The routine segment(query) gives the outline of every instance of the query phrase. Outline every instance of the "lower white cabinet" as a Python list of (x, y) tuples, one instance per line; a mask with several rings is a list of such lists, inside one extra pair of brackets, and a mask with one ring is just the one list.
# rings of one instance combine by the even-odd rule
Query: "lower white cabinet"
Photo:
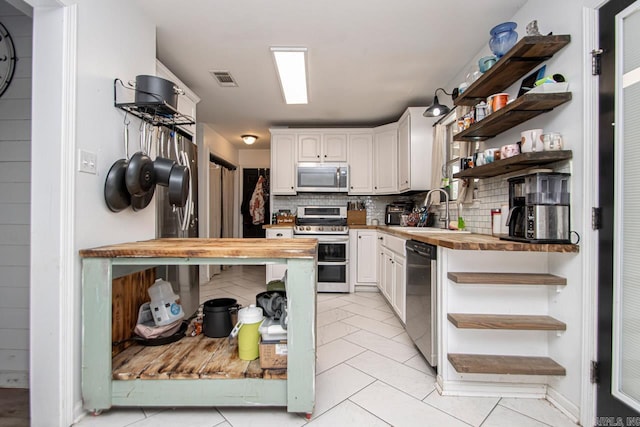
[(378, 267), (378, 274), (379, 280), (378, 287), (396, 313), (400, 320), (404, 323), (406, 322), (406, 275), (405, 271), (406, 263), (406, 259), (404, 246), (405, 240), (397, 237), (382, 233), (378, 236), (377, 255), (379, 264)]
[(350, 283), (354, 284), (351, 291), (374, 291), (378, 281), (377, 266), (377, 231), (364, 229), (353, 229), (349, 231), (350, 241)]
[[(273, 265), (266, 265), (266, 277), (265, 284), (273, 280), (278, 280), (282, 279), (286, 271), (286, 264), (277, 264)], [(267, 228), (265, 234), (267, 239), (274, 239), (293, 238), (293, 227), (279, 227), (277, 228)]]

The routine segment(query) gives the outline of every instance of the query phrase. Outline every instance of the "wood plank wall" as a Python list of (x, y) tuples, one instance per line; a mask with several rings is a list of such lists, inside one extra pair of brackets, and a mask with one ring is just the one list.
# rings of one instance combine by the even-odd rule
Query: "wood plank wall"
[[(154, 283), (156, 275), (154, 269), (149, 269), (112, 280), (112, 342), (118, 342), (126, 340), (132, 336), (132, 332), (136, 325), (140, 305), (150, 300), (147, 290)], [(129, 341), (113, 347), (112, 350), (112, 357), (121, 352), (133, 343)]]
[(31, 123), (32, 19), (0, 0), (0, 21), (8, 30), (13, 39), (18, 59), (14, 76), (9, 88), (0, 98), (0, 387), (28, 388), (29, 384), (29, 301), (30, 213)]

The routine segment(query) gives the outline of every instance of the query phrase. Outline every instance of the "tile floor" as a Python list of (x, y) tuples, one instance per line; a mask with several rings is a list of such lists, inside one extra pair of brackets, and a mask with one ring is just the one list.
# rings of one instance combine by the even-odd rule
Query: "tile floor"
[[(545, 400), (537, 399), (442, 397), (435, 390), (435, 374), (414, 347), (390, 308), (379, 294), (371, 293), (353, 294), (318, 294), (316, 406), (310, 422), (298, 414), (288, 414), (284, 408), (114, 408), (96, 417), (86, 416), (75, 425), (80, 427), (103, 426), (123, 427), (164, 426), (194, 427), (287, 426), (472, 426), (493, 427), (576, 426), (570, 420)], [(201, 301), (219, 297), (233, 297), (244, 305), (255, 302), (255, 295), (264, 290), (264, 266), (234, 266), (217, 276), (201, 289)]]

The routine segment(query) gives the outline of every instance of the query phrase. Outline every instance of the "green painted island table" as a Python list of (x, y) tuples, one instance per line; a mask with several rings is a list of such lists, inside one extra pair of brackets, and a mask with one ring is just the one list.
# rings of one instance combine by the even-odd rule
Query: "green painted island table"
[[(286, 406), (289, 412), (312, 414), (315, 401), (317, 239), (159, 239), (119, 244), (81, 250), (82, 264), (82, 302), (83, 330), (82, 353), (82, 391), (84, 408), (95, 413), (116, 406)], [(203, 265), (207, 264), (246, 265), (287, 264), (288, 354), (286, 379), (242, 378), (230, 379), (192, 378), (143, 379), (139, 378), (125, 380), (115, 379), (112, 370), (112, 279), (146, 268), (161, 265)]]

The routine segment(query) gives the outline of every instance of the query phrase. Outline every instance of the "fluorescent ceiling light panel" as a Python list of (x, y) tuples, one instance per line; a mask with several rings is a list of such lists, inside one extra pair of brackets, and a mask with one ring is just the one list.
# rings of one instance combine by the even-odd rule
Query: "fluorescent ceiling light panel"
[(286, 104), (308, 104), (306, 69), (306, 48), (278, 48), (272, 47), (271, 50), (273, 54), (280, 81)]

